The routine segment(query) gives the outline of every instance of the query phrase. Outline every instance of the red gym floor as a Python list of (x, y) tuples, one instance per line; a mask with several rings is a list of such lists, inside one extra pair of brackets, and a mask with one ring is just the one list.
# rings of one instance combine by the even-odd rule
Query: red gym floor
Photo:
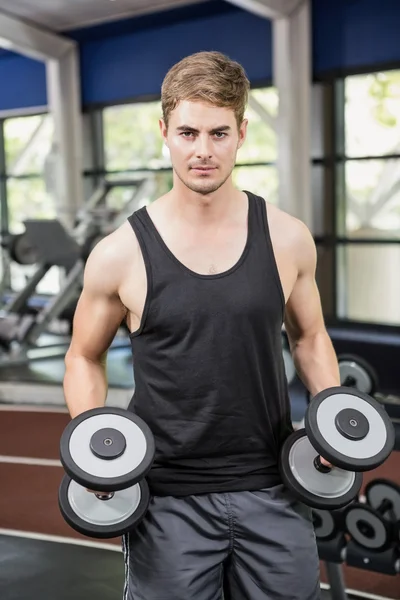
[[(64, 521), (59, 512), (57, 500), (58, 488), (63, 475), (63, 470), (59, 463), (59, 441), (63, 430), (69, 420), (68, 414), (61, 410), (48, 411), (39, 409), (12, 409), (2, 406), (0, 412), (0, 479), (2, 486), (0, 497), (0, 530), (14, 530), (74, 538), (89, 539), (74, 532)], [(344, 572), (346, 587), (352, 589), (400, 600), (400, 576), (392, 577), (361, 570), (345, 567)], [(400, 452), (392, 454), (385, 464), (374, 471), (364, 474), (364, 483), (379, 477), (391, 479), (400, 484)], [(120, 545), (120, 539), (115, 539), (106, 543)], [(322, 575), (325, 582), (324, 569), (322, 564)]]

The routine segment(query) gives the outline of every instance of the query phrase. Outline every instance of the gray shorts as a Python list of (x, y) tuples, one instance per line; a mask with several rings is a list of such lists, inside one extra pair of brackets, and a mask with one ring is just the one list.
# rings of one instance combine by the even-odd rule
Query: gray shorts
[(234, 600), (316, 600), (320, 599), (319, 561), (310, 508), (295, 500), (286, 488), (279, 486), (252, 492), (217, 493), (183, 497), (153, 497), (145, 518), (137, 529), (123, 538), (126, 570), (126, 578), (123, 600)]

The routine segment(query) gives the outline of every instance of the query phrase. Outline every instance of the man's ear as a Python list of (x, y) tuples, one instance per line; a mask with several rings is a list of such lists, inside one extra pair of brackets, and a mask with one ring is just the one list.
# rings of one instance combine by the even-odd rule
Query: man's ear
[(161, 134), (165, 144), (168, 146), (168, 142), (167, 137), (168, 130), (166, 125), (163, 119), (160, 118), (159, 121), (159, 125)]
[(239, 129), (239, 136), (238, 149), (242, 146), (246, 138), (247, 133), (248, 119), (244, 119), (241, 124), (241, 125)]

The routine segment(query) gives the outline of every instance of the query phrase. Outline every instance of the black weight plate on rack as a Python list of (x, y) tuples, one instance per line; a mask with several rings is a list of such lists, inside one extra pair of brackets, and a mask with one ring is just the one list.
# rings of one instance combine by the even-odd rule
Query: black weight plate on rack
[(366, 485), (364, 493), (368, 504), (372, 507), (376, 509), (382, 506), (383, 503), (390, 507), (389, 513), (387, 519), (395, 521), (400, 521), (400, 485), (388, 479), (379, 478), (371, 481)]
[(358, 503), (354, 503), (345, 511), (344, 520), (346, 531), (357, 545), (367, 550), (374, 551), (382, 551), (388, 548), (392, 542), (392, 530), (390, 526), (382, 517), (378, 512), (366, 504)]
[(343, 354), (338, 356), (338, 361), (341, 380), (341, 385), (346, 386), (353, 387), (359, 391), (373, 396), (378, 388), (378, 376), (374, 368), (364, 359), (356, 355), (350, 354)]

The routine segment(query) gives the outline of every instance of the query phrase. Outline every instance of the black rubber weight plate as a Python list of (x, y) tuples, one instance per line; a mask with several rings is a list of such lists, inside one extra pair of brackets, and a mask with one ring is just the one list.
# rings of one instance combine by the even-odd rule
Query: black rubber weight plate
[(325, 511), (318, 509), (313, 509), (312, 513), (313, 521), (314, 528), (317, 539), (322, 539), (326, 540), (330, 539), (335, 536), (336, 526), (335, 521), (333, 516), (333, 512), (329, 511)]
[(338, 355), (338, 361), (341, 378), (341, 386), (350, 384), (345, 384), (345, 380), (347, 377), (352, 378), (354, 382), (351, 386), (364, 393), (374, 395), (378, 387), (378, 377), (374, 368), (365, 360), (357, 355), (348, 354)]
[[(152, 465), (155, 453), (155, 445), (154, 438), (147, 424), (136, 415), (124, 409), (109, 407), (102, 407), (86, 411), (69, 422), (62, 435), (60, 443), (60, 458), (66, 472), (70, 477), (83, 486), (95, 490), (110, 492), (121, 490), (133, 485), (146, 476)], [(123, 455), (113, 460), (106, 460), (99, 458), (93, 454), (90, 448), (90, 442), (94, 433), (105, 426), (113, 427), (113, 422), (118, 424), (114, 427), (116, 431), (120, 428), (125, 431), (126, 449)]]
[[(305, 417), (305, 428), (310, 441), (320, 455), (336, 466), (341, 468), (360, 472), (376, 468), (386, 460), (394, 448), (395, 438), (395, 433), (393, 425), (384, 407), (377, 401), (368, 395), (346, 387), (334, 387), (326, 390), (316, 395), (308, 406)], [(352, 441), (340, 434), (334, 422), (338, 414), (349, 408), (358, 412), (368, 421), (369, 431), (364, 439)]]
[[(78, 484), (65, 475), (60, 485), (58, 498), (60, 511), (66, 522), (76, 531), (86, 536), (101, 539), (108, 539), (118, 537), (135, 528), (146, 514), (151, 499), (147, 482), (143, 480), (134, 486), (133, 500), (129, 506), (129, 489), (117, 493), (111, 501), (97, 499), (94, 494), (83, 488), (78, 495), (79, 506), (73, 507), (70, 502), (71, 496), (70, 486), (77, 486)], [(117, 494), (126, 495), (122, 500), (123, 511), (118, 510), (121, 504), (117, 498)], [(112, 502), (116, 499), (116, 504), (107, 511), (107, 502)], [(82, 513), (87, 514), (87, 520), (82, 517)], [(90, 515), (90, 508), (94, 509)]]
[(400, 485), (390, 480), (381, 478), (370, 481), (366, 486), (364, 493), (368, 504), (377, 510), (381, 506), (384, 501), (390, 508), (390, 518), (393, 519), (400, 522)]
[(334, 510), (329, 510), (313, 509), (313, 514), (314, 526), (317, 539), (329, 540), (334, 538), (338, 533), (343, 531), (343, 515), (344, 511), (342, 509)]
[(314, 463), (317, 453), (308, 440), (304, 429), (300, 429), (289, 436), (282, 446), (280, 458), (280, 471), (283, 482), (296, 498), (305, 504), (315, 509), (330, 510), (338, 509), (348, 505), (358, 495), (362, 482), (362, 474), (335, 469), (328, 473), (321, 473), (315, 468)]
[(346, 510), (344, 519), (346, 529), (353, 541), (363, 548), (374, 551), (382, 551), (390, 546), (391, 537), (388, 523), (373, 509), (367, 505), (355, 503)]

